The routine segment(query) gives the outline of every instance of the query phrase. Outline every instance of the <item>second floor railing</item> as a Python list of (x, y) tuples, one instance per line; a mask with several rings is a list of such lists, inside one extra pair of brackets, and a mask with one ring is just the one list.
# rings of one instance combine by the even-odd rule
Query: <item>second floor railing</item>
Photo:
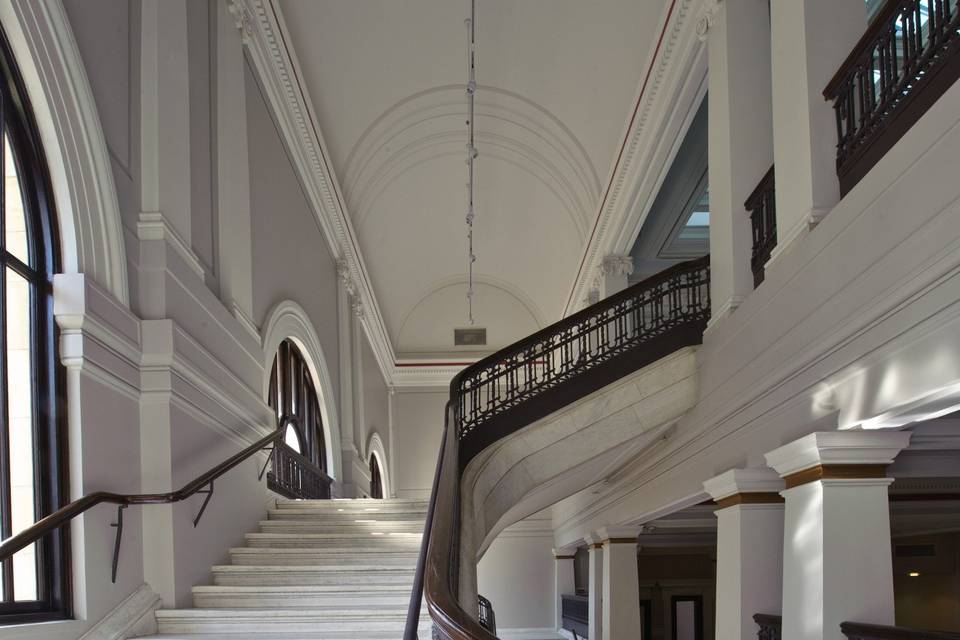
[(841, 193), (846, 194), (960, 76), (960, 2), (956, 0), (888, 0), (887, 4), (879, 11), (861, 39), (824, 90), (825, 98), (833, 102), (838, 132), (837, 167)]
[(765, 266), (777, 244), (776, 204), (775, 191), (775, 168), (771, 167), (745, 202), (745, 209), (750, 213), (752, 232), (752, 242), (751, 267), (754, 278), (754, 287), (758, 286), (765, 278)]
[(936, 631), (928, 631), (897, 627), (885, 626), (851, 622), (843, 622), (841, 626), (841, 631), (848, 640), (960, 640), (960, 633)]
[(332, 480), (321, 468), (299, 453), (282, 442), (277, 442), (272, 455), (271, 470), (267, 474), (267, 485), (269, 489), (288, 498), (301, 499), (329, 499), (331, 495), (331, 488)]
[(757, 634), (758, 640), (781, 640), (782, 634), (782, 619), (780, 615), (764, 614), (759, 613), (752, 616), (759, 629)]
[(425, 598), (434, 624), (433, 637), (443, 640), (492, 640), (496, 636), (480, 623), (478, 609), (468, 613), (459, 603), (461, 513), (461, 477), (466, 466), (482, 449), (547, 415), (683, 347), (699, 344), (710, 315), (710, 268), (708, 256), (673, 267), (558, 322), (466, 368), (451, 381), (444, 431), (404, 638), (415, 640), (420, 619), (420, 600)]

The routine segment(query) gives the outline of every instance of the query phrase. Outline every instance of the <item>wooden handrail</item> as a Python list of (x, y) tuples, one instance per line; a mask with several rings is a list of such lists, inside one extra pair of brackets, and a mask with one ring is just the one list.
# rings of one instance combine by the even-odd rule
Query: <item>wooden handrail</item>
[[(557, 410), (581, 397), (607, 379), (614, 379), (647, 365), (681, 347), (700, 342), (709, 311), (709, 256), (674, 266), (496, 352), (458, 373), (450, 383), (450, 398), (445, 407), (445, 422), (424, 533), (404, 636), (404, 640), (416, 640), (420, 614), (420, 600), (425, 599), (435, 628), (433, 637), (445, 640), (495, 640), (496, 636), (482, 626), (476, 616), (464, 610), (459, 599), (461, 513), (461, 477), (466, 464), (485, 440), (462, 434), (460, 428), (461, 404), (465, 380), (510, 359), (538, 357), (530, 354), (539, 342), (563, 334), (584, 323), (605, 325), (611, 321), (607, 313), (635, 302), (668, 282), (675, 284), (689, 274), (689, 289), (705, 290), (703, 299), (684, 302), (675, 290), (670, 300), (659, 300), (659, 312), (669, 316), (670, 324), (657, 326), (652, 336), (642, 335), (644, 325), (632, 324), (633, 336), (616, 355), (605, 349), (591, 361), (591, 354), (581, 352), (570, 366), (581, 371), (583, 379), (576, 380), (578, 388), (572, 390), (569, 379), (544, 389), (542, 396), (527, 403), (539, 405), (533, 410), (506, 412), (494, 429), (489, 422), (482, 424), (496, 438), (505, 437), (530, 423), (532, 417)], [(617, 337), (604, 333), (613, 344)], [(474, 440), (461, 446), (463, 437)]]
[(186, 499), (212, 485), (213, 481), (269, 445), (284, 437), (284, 430), (281, 428), (264, 437), (196, 478), (177, 490), (165, 493), (149, 494), (122, 494), (102, 491), (88, 494), (70, 503), (38, 521), (26, 529), (0, 543), (0, 561), (6, 560), (22, 549), (38, 541), (48, 534), (90, 509), (102, 503), (116, 504), (125, 507), (132, 505), (175, 503)]
[(901, 7), (903, 0), (887, 0), (883, 7), (873, 16), (866, 30), (840, 66), (823, 91), (824, 97), (829, 100), (833, 98), (838, 88), (845, 78), (856, 66), (865, 49), (875, 41), (888, 26), (887, 22)]
[(840, 626), (843, 634), (850, 640), (960, 640), (960, 633), (937, 631), (928, 631), (897, 627), (885, 626), (853, 622), (843, 622)]

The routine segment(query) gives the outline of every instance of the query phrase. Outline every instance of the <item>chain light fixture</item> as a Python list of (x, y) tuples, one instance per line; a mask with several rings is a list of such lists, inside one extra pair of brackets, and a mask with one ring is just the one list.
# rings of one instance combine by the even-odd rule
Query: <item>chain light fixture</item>
[(468, 115), (467, 124), (468, 128), (467, 159), (468, 172), (467, 193), (467, 212), (466, 217), (468, 248), (468, 288), (467, 292), (468, 312), (468, 320), (470, 325), (474, 325), (473, 308), (474, 289), (473, 276), (474, 264), (476, 260), (473, 238), (475, 211), (475, 164), (478, 154), (475, 144), (474, 128), (475, 112), (475, 95), (477, 86), (475, 72), (475, 0), (469, 0), (469, 16), (465, 22), (468, 34), (468, 78), (466, 89)]

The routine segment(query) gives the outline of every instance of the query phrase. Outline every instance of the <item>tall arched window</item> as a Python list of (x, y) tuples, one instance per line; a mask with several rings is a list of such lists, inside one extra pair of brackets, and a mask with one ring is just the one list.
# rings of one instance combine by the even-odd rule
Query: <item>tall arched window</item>
[(376, 499), (381, 499), (384, 497), (383, 492), (383, 486), (380, 466), (376, 456), (371, 454), (369, 463), (370, 469), (370, 497)]
[(292, 418), (284, 427), (287, 431), (284, 437), (285, 444), (327, 473), (326, 447), (319, 401), (306, 360), (293, 342), (285, 339), (280, 345), (272, 367), (268, 402), (274, 410), (279, 421), (285, 417)]
[[(2, 139), (0, 197), (0, 418), (0, 533), (4, 539), (16, 534), (59, 507), (66, 495), (66, 474), (61, 471), (63, 442), (60, 394), (63, 372), (57, 357), (56, 330), (53, 317), (52, 277), (58, 266), (57, 238), (49, 179), (39, 138), (23, 84), (4, 35), (0, 36), (0, 134)], [(22, 622), (66, 617), (68, 613), (65, 532), (60, 530), (3, 561), (0, 588), (0, 622)]]

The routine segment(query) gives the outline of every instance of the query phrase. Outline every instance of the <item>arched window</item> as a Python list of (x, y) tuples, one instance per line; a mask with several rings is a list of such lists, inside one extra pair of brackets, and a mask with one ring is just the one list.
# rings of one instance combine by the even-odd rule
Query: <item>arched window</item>
[[(0, 34), (0, 171), (4, 177), (0, 187), (0, 384), (0, 534), (4, 539), (16, 534), (59, 507), (66, 496), (66, 475), (61, 469), (63, 443), (60, 394), (63, 372), (57, 357), (57, 335), (53, 317), (52, 277), (58, 266), (57, 239), (49, 177), (26, 93), (5, 37)], [(65, 532), (60, 529), (3, 562), (0, 584), (0, 615), (4, 624), (67, 617), (68, 613)]]
[(376, 456), (371, 454), (369, 463), (370, 467), (370, 497), (377, 499), (383, 499), (383, 486), (380, 466)]
[(285, 444), (327, 472), (326, 449), (319, 400), (305, 359), (295, 344), (289, 340), (284, 340), (280, 345), (272, 367), (268, 401), (276, 414), (279, 423), (285, 417), (293, 419), (286, 423), (284, 439)]

